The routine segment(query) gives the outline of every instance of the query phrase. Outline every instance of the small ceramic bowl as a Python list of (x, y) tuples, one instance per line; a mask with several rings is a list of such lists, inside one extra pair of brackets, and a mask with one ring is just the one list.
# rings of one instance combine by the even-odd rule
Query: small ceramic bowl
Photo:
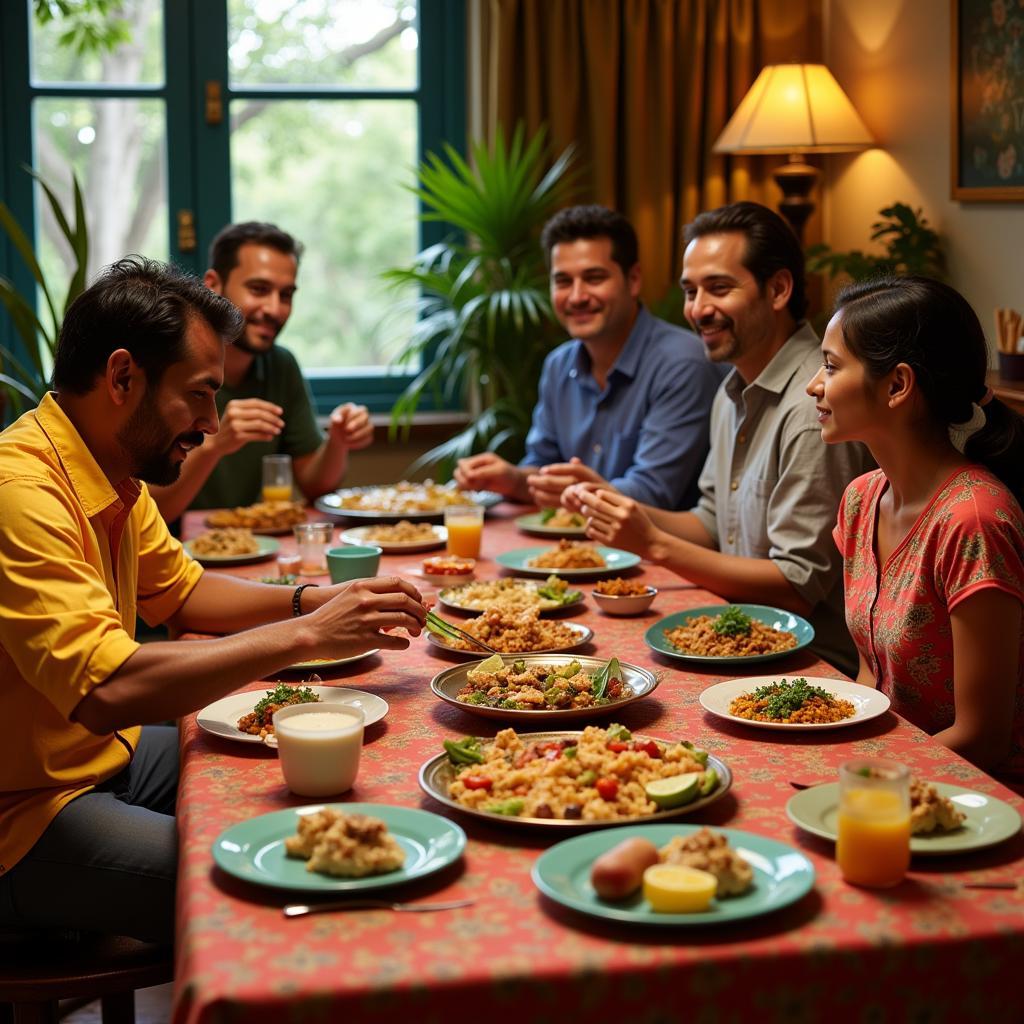
[[(425, 580), (432, 585), (439, 587), (449, 587), (468, 582), (474, 578), (475, 559), (446, 555), (424, 559), (422, 566), (422, 574)], [(452, 571), (457, 569), (462, 571)]]
[(607, 614), (615, 616), (625, 616), (639, 614), (646, 611), (651, 605), (658, 592), (656, 588), (648, 586), (646, 593), (638, 595), (614, 596), (599, 593), (596, 589), (591, 591), (593, 599), (601, 610)]

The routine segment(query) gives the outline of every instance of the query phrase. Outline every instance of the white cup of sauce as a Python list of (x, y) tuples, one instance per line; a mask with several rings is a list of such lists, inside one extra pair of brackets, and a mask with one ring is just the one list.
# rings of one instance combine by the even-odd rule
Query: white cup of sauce
[(305, 797), (324, 797), (343, 793), (352, 788), (358, 773), (364, 727), (364, 714), (361, 708), (339, 703), (315, 702), (284, 707), (272, 716), (281, 767), (286, 785), (294, 794)]

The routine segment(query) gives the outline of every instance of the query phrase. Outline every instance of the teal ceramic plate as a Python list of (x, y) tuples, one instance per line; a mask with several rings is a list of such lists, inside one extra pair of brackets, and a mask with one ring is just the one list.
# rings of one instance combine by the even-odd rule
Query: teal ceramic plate
[[(967, 816), (963, 827), (955, 831), (914, 835), (911, 839), (912, 854), (927, 856), (954, 855), (995, 845), (1017, 834), (1021, 826), (1021, 817), (1012, 806), (992, 796), (949, 784), (934, 782), (940, 796), (950, 799), (956, 808)], [(837, 836), (839, 793), (838, 783), (826, 783), (802, 791), (791, 797), (786, 807), (789, 818), (802, 829), (820, 837), (834, 841)]]
[(551, 573), (565, 579), (574, 579), (595, 578), (620, 572), (638, 565), (641, 560), (639, 555), (622, 550), (600, 546), (596, 546), (597, 553), (605, 559), (605, 566), (598, 568), (538, 568), (526, 563), (552, 549), (550, 544), (541, 546), (518, 549), (500, 554), (495, 559), (500, 565), (523, 575), (547, 578)]
[(740, 665), (766, 661), (785, 657), (809, 645), (814, 640), (814, 630), (810, 623), (801, 617), (785, 610), (754, 604), (734, 604), (745, 614), (758, 621), (777, 629), (794, 633), (797, 639), (796, 646), (780, 652), (742, 656), (716, 656), (685, 653), (670, 644), (664, 631), (687, 625), (693, 619), (703, 615), (718, 616), (725, 610), (728, 605), (703, 606), (676, 613), (660, 620), (649, 627), (644, 636), (645, 641), (650, 648), (669, 657), (685, 661), (718, 665), (723, 664), (733, 664)]
[(204, 555), (196, 554), (193, 550), (193, 541), (186, 541), (183, 545), (188, 554), (203, 565), (214, 566), (237, 565), (267, 560), (275, 556), (280, 546), (280, 542), (268, 536), (255, 536), (254, 538), (259, 548), (258, 552), (236, 555)]
[[(312, 805), (272, 812), (232, 826), (222, 833), (213, 844), (214, 861), (227, 873), (252, 884), (308, 892), (359, 892), (393, 886), (436, 872), (457, 860), (465, 848), (466, 836), (459, 826), (435, 814), (417, 809), (369, 803)], [(305, 860), (287, 857), (284, 848), (284, 839), (296, 833), (297, 815), (318, 812), (326, 806), (347, 813), (363, 813), (383, 820), (406, 854), (405, 865), (396, 871), (363, 878), (338, 878), (307, 871)]]
[(661, 848), (675, 835), (691, 835), (703, 826), (658, 824), (635, 826), (585, 834), (565, 840), (543, 853), (535, 863), (531, 873), (534, 882), (543, 893), (560, 904), (585, 914), (615, 921), (658, 926), (695, 926), (725, 923), (769, 913), (795, 902), (812, 888), (815, 878), (814, 866), (802, 853), (783, 843), (744, 831), (725, 828), (713, 829), (726, 837), (729, 843), (754, 869), (753, 885), (742, 895), (713, 900), (707, 911), (692, 913), (658, 913), (651, 908), (640, 892), (625, 900), (613, 902), (600, 899), (590, 885), (590, 870), (595, 859), (627, 838), (645, 838)]
[(533, 535), (549, 537), (585, 538), (585, 525), (575, 526), (555, 526), (544, 522), (542, 512), (538, 512), (515, 518), (515, 524), (522, 532)]

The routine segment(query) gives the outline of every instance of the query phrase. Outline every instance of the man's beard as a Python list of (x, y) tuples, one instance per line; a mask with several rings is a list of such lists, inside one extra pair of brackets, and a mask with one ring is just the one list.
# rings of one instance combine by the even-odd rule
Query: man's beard
[(171, 433), (159, 412), (149, 391), (117, 435), (117, 440), (131, 459), (133, 476), (147, 483), (165, 487), (179, 478), (183, 461), (175, 461), (171, 456), (178, 441), (195, 446), (202, 444), (205, 435), (198, 431), (175, 435)]

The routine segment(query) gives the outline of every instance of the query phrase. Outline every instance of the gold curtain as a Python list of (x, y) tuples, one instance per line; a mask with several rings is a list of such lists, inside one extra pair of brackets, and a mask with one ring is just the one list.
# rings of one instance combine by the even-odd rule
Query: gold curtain
[[(678, 278), (681, 262), (681, 227), (702, 210), (744, 198), (775, 205), (779, 194), (769, 175), (779, 158), (722, 157), (710, 153), (716, 137), (764, 64), (821, 58), (821, 0), (473, 0), (470, 10), (471, 134), (490, 139), (499, 124), (509, 131), (521, 119), (531, 133), (546, 124), (555, 153), (574, 142), (582, 170), (578, 201), (603, 203), (624, 213), (638, 230), (645, 299), (653, 302), (668, 294)], [(805, 229), (808, 242), (821, 236), (814, 217)]]

